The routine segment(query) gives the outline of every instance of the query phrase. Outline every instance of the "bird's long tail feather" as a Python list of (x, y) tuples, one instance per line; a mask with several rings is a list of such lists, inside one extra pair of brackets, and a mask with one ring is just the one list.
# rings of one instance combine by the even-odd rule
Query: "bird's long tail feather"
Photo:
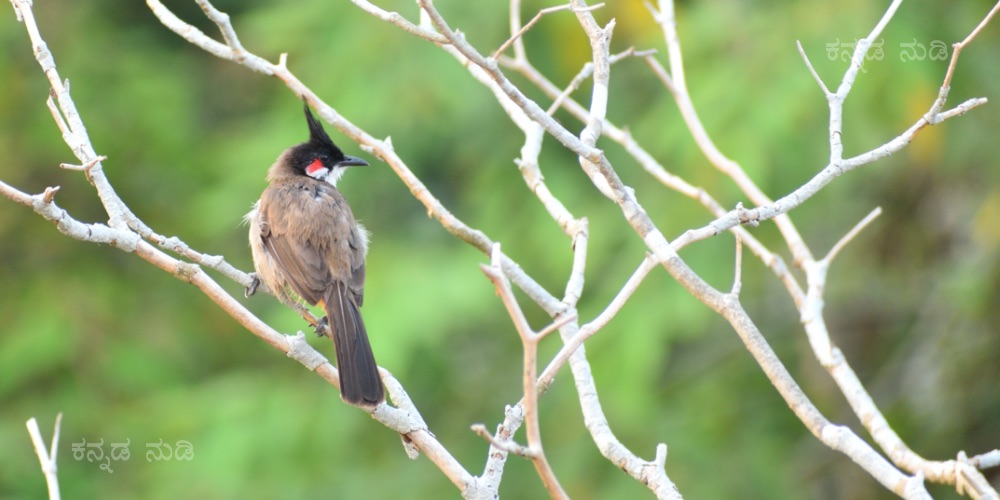
[(344, 283), (336, 282), (325, 299), (325, 307), (335, 346), (337, 365), (339, 371), (341, 395), (346, 402), (359, 406), (373, 407), (383, 402), (385, 398), (382, 384), (360, 312), (352, 293)]

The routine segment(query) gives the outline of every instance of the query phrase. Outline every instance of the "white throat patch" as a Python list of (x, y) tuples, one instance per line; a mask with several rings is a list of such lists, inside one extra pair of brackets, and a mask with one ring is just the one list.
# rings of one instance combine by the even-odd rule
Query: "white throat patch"
[(324, 173), (322, 177), (316, 177), (320, 180), (323, 180), (328, 183), (335, 187), (341, 176), (345, 173), (346, 169), (345, 167), (335, 167), (329, 171), (323, 170)]

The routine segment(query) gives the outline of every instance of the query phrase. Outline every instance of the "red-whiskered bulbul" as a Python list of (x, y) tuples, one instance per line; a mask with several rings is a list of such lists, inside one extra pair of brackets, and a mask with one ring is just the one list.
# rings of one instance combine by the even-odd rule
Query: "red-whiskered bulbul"
[(364, 160), (344, 154), (332, 141), (306, 105), (305, 112), (310, 134), (309, 140), (285, 150), (270, 168), (267, 175), (269, 185), (246, 218), (250, 224), (249, 239), (257, 275), (274, 293), (293, 301), (296, 296), (312, 305), (319, 305), (326, 313), (334, 344), (342, 398), (350, 404), (371, 407), (384, 402), (383, 388), (359, 309), (363, 301), (368, 231), (356, 221), (348, 204), (335, 185), (348, 166), (368, 166)]

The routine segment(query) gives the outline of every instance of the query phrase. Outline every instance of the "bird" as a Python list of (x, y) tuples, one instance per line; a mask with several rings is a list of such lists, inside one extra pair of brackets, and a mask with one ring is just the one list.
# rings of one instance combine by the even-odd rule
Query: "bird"
[(249, 239), (257, 280), (263, 283), (281, 299), (294, 301), (300, 300), (323, 309), (326, 315), (316, 330), (321, 333), (324, 324), (329, 326), (334, 345), (342, 399), (352, 405), (373, 408), (385, 402), (384, 390), (360, 310), (364, 299), (365, 262), (369, 241), (369, 232), (357, 222), (348, 203), (335, 185), (349, 167), (369, 165), (364, 159), (345, 154), (337, 147), (305, 103), (304, 110), (310, 138), (282, 152), (267, 172), (268, 185), (245, 218), (249, 225)]

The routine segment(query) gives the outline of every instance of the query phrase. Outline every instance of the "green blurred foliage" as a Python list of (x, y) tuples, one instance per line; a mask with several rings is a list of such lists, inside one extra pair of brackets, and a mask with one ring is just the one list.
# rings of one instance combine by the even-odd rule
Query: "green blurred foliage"
[[(0, 199), (0, 444), (0, 498), (40, 498), (46, 491), (23, 422), (37, 415), (47, 436), (55, 413), (65, 412), (59, 455), (59, 478), (66, 497), (205, 498), (456, 498), (456, 489), (425, 459), (407, 460), (396, 436), (340, 402), (334, 389), (249, 335), (193, 288), (118, 250), (69, 240), (24, 207)], [(992, 104), (924, 132), (902, 153), (843, 177), (792, 214), (814, 251), (821, 254), (869, 210), (880, 205), (885, 213), (841, 254), (828, 282), (826, 318), (836, 340), (904, 440), (930, 459), (950, 459), (960, 449), (976, 454), (1000, 446), (1000, 307), (1000, 174), (995, 162), (1000, 115)], [(263, 173), (280, 151), (305, 137), (299, 104), (280, 82), (212, 57), (165, 30), (139, 1), (36, 1), (38, 23), (71, 90), (110, 179), (133, 210), (156, 230), (250, 270), (251, 262), (240, 218), (264, 187)], [(538, 282), (559, 295), (571, 264), (569, 243), (523, 183), (513, 163), (522, 141), (491, 95), (446, 53), (344, 3), (221, 1), (248, 49), (272, 60), (287, 52), (290, 69), (339, 112), (377, 137), (391, 136), (398, 153), (451, 211), (497, 240)], [(890, 495), (853, 463), (820, 445), (791, 414), (728, 326), (662, 273), (654, 271), (618, 317), (586, 346), (605, 409), (618, 438), (641, 456), (652, 457), (656, 442), (669, 443), (669, 475), (689, 498), (882, 498)], [(520, 345), (503, 308), (477, 266), (488, 259), (446, 233), (388, 169), (378, 165), (353, 172), (341, 184), (358, 217), (374, 232), (364, 313), (378, 360), (404, 383), (437, 437), (476, 475), (485, 461), (486, 444), (467, 429), (477, 421), (493, 428), (520, 393)], [(826, 103), (794, 47), (801, 42), (827, 85), (834, 87), (847, 64), (826, 58), (826, 44), (864, 37), (881, 15), (884, 2), (679, 2), (678, 15), (689, 85), (708, 132), (774, 198), (790, 191), (821, 169), (827, 156)], [(913, 2), (904, 6), (884, 34), (884, 60), (869, 61), (846, 104), (844, 153), (854, 155), (891, 139), (923, 114), (936, 93), (946, 62), (900, 60), (901, 43), (960, 40), (988, 9), (988, 2), (947, 3)], [(61, 185), (57, 201), (79, 220), (101, 222), (107, 217), (83, 176), (56, 166), (73, 160), (44, 106), (48, 88), (23, 29), (8, 9), (0, 24), (0, 129), (0, 179), (30, 193)], [(711, 192), (727, 207), (745, 199), (696, 150), (669, 95), (639, 59), (614, 66), (609, 117), (630, 132), (672, 171)], [(643, 246), (615, 209), (594, 191), (571, 155), (547, 138), (541, 164), (550, 186), (574, 214), (590, 218), (590, 258), (580, 312), (586, 321), (600, 312), (642, 259)], [(599, 456), (581, 420), (575, 389), (566, 371), (541, 402), (546, 450), (567, 491), (576, 499), (645, 497), (645, 489)], [(746, 259), (743, 295), (746, 306), (798, 380), (830, 419), (861, 429), (838, 390), (812, 357), (787, 293), (758, 261)], [(556, 84), (566, 84), (589, 58), (589, 44), (571, 14), (549, 15), (524, 37), (533, 62)], [(604, 140), (606, 152), (669, 238), (711, 220), (699, 205), (655, 184), (618, 146)], [(962, 55), (949, 103), (977, 96), (1000, 99), (1000, 26), (992, 25)], [(507, 36), (505, 3), (439, 1), (439, 9), (484, 52), (500, 45)], [(662, 36), (642, 2), (612, 2), (595, 13), (601, 21), (617, 20), (613, 50), (663, 48)], [(732, 277), (733, 239), (728, 234), (687, 248), (682, 255), (715, 286), (726, 287)], [(131, 460), (113, 462), (113, 475), (72, 457), (72, 442), (130, 442)], [(500, 493), (512, 499), (545, 496), (530, 463), (511, 457)], [(257, 296), (245, 304), (282, 332), (301, 330), (304, 323), (269, 297)], [(146, 462), (146, 443), (192, 442), (193, 461)], [(177, 0), (167, 6), (208, 33), (217, 33), (193, 2)], [(776, 251), (782, 249), (776, 229), (769, 222), (753, 231)], [(382, 6), (415, 17), (413, 2), (394, 0)], [(549, 3), (525, 1), (524, 20)], [(529, 318), (539, 328), (548, 320), (528, 305)], [(561, 112), (556, 116), (574, 131), (583, 126)], [(322, 352), (332, 354), (328, 340), (310, 339)], [(549, 356), (559, 348), (553, 337), (541, 349)], [(360, 148), (334, 133), (349, 154)], [(588, 84), (574, 95), (586, 103)]]

